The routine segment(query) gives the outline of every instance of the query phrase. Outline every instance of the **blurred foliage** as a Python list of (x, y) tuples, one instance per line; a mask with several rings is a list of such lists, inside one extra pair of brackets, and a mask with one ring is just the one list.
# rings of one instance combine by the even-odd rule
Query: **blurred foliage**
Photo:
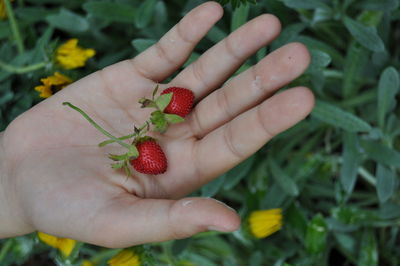
[[(282, 21), (282, 33), (276, 40), (247, 60), (237, 73), (244, 71), (272, 51), (289, 42), (300, 41), (308, 47), (312, 56), (312, 62), (306, 73), (289, 86), (304, 85), (312, 88), (318, 100), (315, 108), (310, 117), (277, 137), (246, 161), (199, 190), (195, 195), (214, 197), (234, 207), (244, 218), (255, 209), (282, 208), (284, 212), (284, 227), (278, 232), (264, 240), (251, 239), (242, 230), (231, 234), (206, 233), (187, 239), (143, 246), (149, 265), (251, 265), (400, 265), (400, 195), (399, 191), (400, 145), (399, 71), (400, 65), (400, 15), (399, 0), (281, 0), (241, 1), (237, 0), (225, 6), (225, 15), (198, 45), (185, 66), (197, 59), (202, 53), (248, 20), (266, 12), (274, 14)], [(76, 80), (92, 72), (123, 59), (133, 57), (154, 43), (187, 12), (204, 1), (198, 0), (103, 0), (99, 1), (15, 0), (13, 4), (15, 23), (10, 19), (0, 21), (0, 130), (4, 129), (11, 120), (41, 100), (33, 88), (40, 83), (41, 78), (60, 71)], [(38, 242), (34, 234), (0, 241), (0, 264), (5, 266), (33, 261), (40, 265), (51, 265), (53, 260), (59, 265), (79, 265), (85, 257), (101, 265), (118, 252), (81, 243), (70, 258), (64, 259), (54, 250)], [(55, 47), (69, 38), (78, 38), (82, 46), (95, 49), (98, 53), (83, 69), (66, 71), (53, 64), (53, 55)], [(21, 35), (15, 34), (15, 26), (19, 27)]]

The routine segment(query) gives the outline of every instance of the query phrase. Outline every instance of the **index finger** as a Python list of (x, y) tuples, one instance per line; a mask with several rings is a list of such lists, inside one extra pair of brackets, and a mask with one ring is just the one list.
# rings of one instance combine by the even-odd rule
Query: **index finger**
[(223, 15), (223, 9), (217, 2), (207, 2), (194, 9), (190, 12), (177, 24), (169, 31), (155, 44), (131, 60), (136, 71), (143, 76), (153, 81), (160, 82), (166, 78), (179, 68), (187, 59), (196, 45), (205, 35), (210, 29)]

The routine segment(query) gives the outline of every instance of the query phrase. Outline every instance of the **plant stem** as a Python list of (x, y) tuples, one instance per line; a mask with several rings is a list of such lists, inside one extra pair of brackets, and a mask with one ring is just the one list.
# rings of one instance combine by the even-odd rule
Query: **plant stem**
[(14, 73), (21, 74), (37, 70), (45, 67), (47, 63), (48, 62), (42, 62), (26, 66), (22, 67), (19, 67), (7, 64), (1, 61), (0, 62), (0, 68), (8, 72)]
[(25, 51), (24, 46), (19, 29), (17, 21), (14, 14), (12, 6), (10, 2), (10, 0), (2, 0), (4, 1), (11, 28), (13, 34), (15, 39), (19, 54), (21, 54)]
[(359, 94), (358, 97), (351, 98), (342, 102), (341, 105), (345, 107), (352, 107), (364, 104), (371, 102), (376, 99), (377, 95), (377, 92), (374, 90), (369, 90), (362, 94)]
[(63, 105), (67, 105), (78, 112), (87, 120), (98, 130), (103, 134), (121, 145), (131, 151), (132, 147), (135, 147), (120, 140), (114, 136), (110, 133), (105, 130), (100, 126), (92, 119), (82, 110), (74, 105), (68, 102), (63, 102)]
[[(148, 123), (146, 122), (138, 129), (139, 133), (137, 133), (135, 132), (128, 135), (123, 136), (116, 139), (123, 140), (128, 139), (133, 137), (135, 136), (139, 136), (144, 133), (141, 131), (148, 126)], [(99, 147), (103, 147), (104, 146), (112, 143), (116, 141), (112, 139), (111, 139), (109, 140), (104, 141), (99, 144)]]
[(358, 172), (361, 176), (366, 181), (370, 184), (374, 186), (376, 186), (376, 180), (374, 176), (368, 172), (365, 168), (361, 167), (359, 167)]
[[(116, 142), (112, 139), (104, 141), (100, 143), (99, 142), (99, 147), (103, 147), (104, 146), (112, 143), (114, 142)], [(131, 133), (133, 134), (126, 135), (118, 138), (116, 139), (123, 140), (128, 139), (133, 137), (137, 134), (135, 133)]]

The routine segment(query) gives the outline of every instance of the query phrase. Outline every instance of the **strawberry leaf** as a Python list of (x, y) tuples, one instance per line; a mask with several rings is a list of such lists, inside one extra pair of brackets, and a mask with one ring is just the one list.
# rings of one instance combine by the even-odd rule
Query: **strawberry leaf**
[(125, 158), (135, 158), (139, 156), (139, 152), (136, 146), (135, 145), (131, 145), (131, 146), (128, 153), (127, 152), (127, 157)]
[(127, 159), (127, 154), (117, 155), (113, 154), (109, 154), (109, 156), (108, 157), (113, 160), (116, 161), (122, 161), (126, 159)]
[(131, 176), (131, 171), (128, 165), (128, 162), (126, 161), (124, 161), (122, 169), (123, 168), (125, 172), (125, 173), (127, 176), (127, 177)]
[(157, 106), (155, 102), (151, 100), (144, 98), (140, 98), (138, 102), (141, 104), (141, 108), (146, 108), (150, 107), (150, 108), (154, 107), (152, 108), (157, 108)]
[(123, 167), (124, 166), (124, 162), (121, 162), (117, 163), (111, 164), (111, 167), (114, 169), (119, 169)]
[(165, 117), (164, 113), (163, 113), (160, 111), (156, 111), (151, 114), (151, 119), (150, 117), (151, 123), (155, 126), (155, 130), (161, 132), (161, 133), (165, 132), (168, 126), (168, 122)]
[(178, 115), (172, 114), (165, 114), (165, 118), (167, 121), (167, 122), (172, 124), (184, 122), (185, 120), (185, 119)]
[(155, 101), (156, 104), (160, 111), (163, 112), (164, 110), (168, 105), (171, 101), (172, 97), (172, 93), (167, 93), (169, 94), (164, 94), (158, 97)]

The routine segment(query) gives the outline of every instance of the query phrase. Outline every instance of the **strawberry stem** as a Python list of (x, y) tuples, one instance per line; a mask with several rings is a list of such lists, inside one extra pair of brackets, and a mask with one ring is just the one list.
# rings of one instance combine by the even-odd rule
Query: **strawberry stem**
[(132, 156), (138, 156), (138, 152), (136, 147), (132, 145), (130, 145), (117, 138), (110, 133), (108, 132), (100, 126), (92, 119), (82, 110), (69, 102), (63, 102), (63, 105), (66, 105), (78, 112), (90, 123), (98, 130), (103, 134), (113, 140), (113, 141), (118, 143), (129, 150)]
[[(111, 139), (104, 141), (98, 144), (99, 147), (102, 147), (115, 142), (115, 140), (114, 139)], [(133, 137), (138, 134), (134, 133), (131, 133), (133, 134), (126, 135), (118, 138), (116, 139), (123, 140), (128, 139)]]
[[(148, 131), (142, 132), (143, 130), (144, 129), (149, 127), (149, 123), (146, 121), (139, 129), (135, 130), (135, 132), (128, 135), (122, 136), (116, 139), (123, 140), (128, 139), (134, 137), (139, 137)], [(104, 146), (115, 142), (115, 140), (114, 139), (110, 139), (99, 143), (99, 147), (103, 147)]]

